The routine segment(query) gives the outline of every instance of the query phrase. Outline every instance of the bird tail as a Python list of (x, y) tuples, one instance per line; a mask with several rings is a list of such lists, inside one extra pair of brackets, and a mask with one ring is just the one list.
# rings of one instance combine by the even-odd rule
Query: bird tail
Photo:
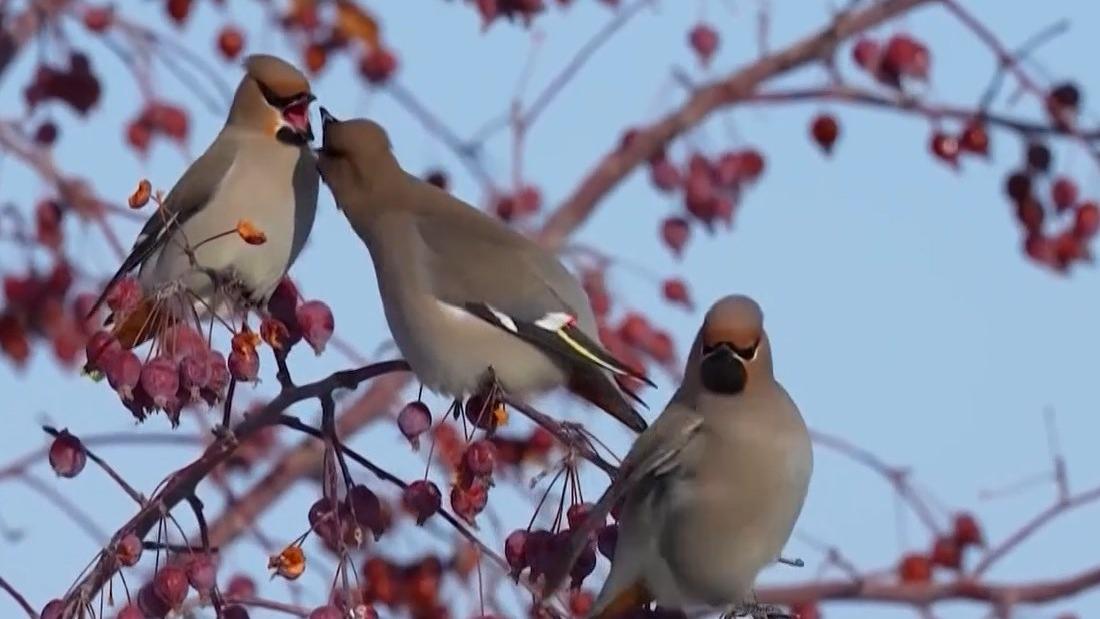
[[(144, 297), (135, 309), (129, 312), (112, 325), (112, 333), (124, 348), (131, 349), (140, 345), (172, 326), (177, 320), (173, 312), (169, 311), (162, 303), (155, 299)], [(112, 316), (108, 318), (108, 323), (116, 317)]]
[(632, 392), (621, 390), (610, 377), (595, 367), (586, 365), (572, 368), (568, 388), (574, 393), (608, 413), (639, 434), (647, 428), (647, 423), (627, 399), (627, 394), (636, 401), (641, 402)]

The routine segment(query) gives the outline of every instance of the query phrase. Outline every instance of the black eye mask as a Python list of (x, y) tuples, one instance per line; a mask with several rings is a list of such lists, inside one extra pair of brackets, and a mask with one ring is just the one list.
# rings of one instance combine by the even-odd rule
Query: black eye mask
[[(725, 395), (735, 395), (743, 391), (747, 378), (747, 371), (740, 357), (743, 351), (737, 351), (731, 346), (727, 344), (720, 344), (716, 346), (704, 348), (704, 354), (700, 367), (701, 382), (706, 389), (714, 393)], [(745, 356), (752, 357), (752, 351)]]

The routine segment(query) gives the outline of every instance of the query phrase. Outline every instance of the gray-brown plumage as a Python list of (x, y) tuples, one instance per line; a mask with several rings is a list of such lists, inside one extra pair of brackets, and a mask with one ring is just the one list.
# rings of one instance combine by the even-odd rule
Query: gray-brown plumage
[[(140, 232), (132, 249), (94, 306), (93, 314), (119, 279), (138, 268), (140, 284), (149, 299), (125, 321), (130, 325), (115, 325), (123, 341), (126, 331), (146, 326), (157, 296), (185, 289), (202, 301), (195, 304), (203, 308), (215, 305), (215, 286), (208, 272), (218, 273), (219, 278), (240, 287), (250, 302), (265, 302), (301, 251), (314, 224), (319, 183), (314, 154), (307, 144), (313, 139), (308, 108), (314, 99), (306, 76), (285, 61), (269, 55), (251, 55), (244, 61), (245, 73), (236, 91), (224, 126), (204, 153), (190, 165)], [(265, 243), (252, 245), (233, 232), (239, 220), (247, 220), (266, 235)], [(194, 265), (188, 254), (188, 247), (194, 254)], [(128, 334), (140, 339), (149, 334)]]
[(595, 318), (581, 285), (554, 256), (501, 222), (400, 168), (384, 129), (370, 120), (337, 121), (322, 108), (324, 127), (323, 146), (319, 153), (319, 169), (352, 227), (368, 248), (374, 264), (385, 314), (395, 342), (422, 383), (431, 390), (457, 398), (479, 391), (489, 368), (504, 391), (521, 397), (564, 385), (639, 432), (646, 427), (645, 421), (632, 407), (610, 375), (627, 375), (646, 380), (641, 374), (618, 361), (599, 344)]
[(711, 306), (692, 346), (681, 385), (657, 420), (639, 437), (624, 460), (617, 478), (591, 511), (584, 524), (573, 533), (562, 556), (546, 577), (547, 594), (558, 587), (595, 529), (603, 524), (611, 508), (622, 500), (620, 528), (611, 571), (595, 603), (591, 617), (611, 619), (650, 600), (665, 608), (689, 610), (731, 608), (751, 603), (754, 582), (761, 569), (778, 560), (802, 507), (812, 470), (812, 451), (808, 432), (796, 405), (773, 376), (771, 349), (759, 306), (749, 297), (736, 295), (723, 298)]

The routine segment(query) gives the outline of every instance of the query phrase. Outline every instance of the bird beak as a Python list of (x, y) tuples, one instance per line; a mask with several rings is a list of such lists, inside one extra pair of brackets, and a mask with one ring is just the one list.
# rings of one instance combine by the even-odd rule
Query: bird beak
[(300, 137), (306, 142), (311, 142), (314, 138), (309, 117), (309, 105), (317, 99), (312, 93), (308, 93), (291, 102), (281, 109), (282, 126)]
[(320, 112), (322, 120), (322, 126), (323, 128), (329, 124), (335, 122), (341, 122), (336, 118), (323, 106), (320, 107)]
[[(700, 373), (703, 386), (709, 391), (725, 395), (734, 395), (739, 393), (744, 389), (747, 379), (747, 371), (741, 354), (749, 351), (740, 351), (730, 342), (720, 342), (714, 345), (704, 347), (702, 360), (700, 366)], [(755, 357), (755, 346), (750, 356)]]

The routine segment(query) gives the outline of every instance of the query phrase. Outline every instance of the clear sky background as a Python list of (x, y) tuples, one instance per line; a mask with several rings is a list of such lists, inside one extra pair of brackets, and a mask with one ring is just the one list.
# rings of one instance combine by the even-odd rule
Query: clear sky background
[[(576, 237), (641, 267), (612, 269), (609, 283), (621, 307), (640, 308), (671, 329), (682, 352), (708, 304), (727, 292), (755, 295), (764, 307), (778, 372), (812, 427), (849, 439), (895, 464), (908, 466), (946, 509), (975, 509), (993, 541), (1001, 540), (1053, 499), (1050, 483), (992, 501), (978, 495), (1050, 469), (1042, 410), (1054, 409), (1074, 490), (1099, 485), (1096, 360), (1100, 277), (1086, 266), (1063, 278), (1038, 269), (1021, 256), (1017, 226), (1001, 189), (1005, 172), (1018, 161), (1022, 144), (1015, 134), (994, 132), (991, 163), (966, 159), (961, 175), (933, 160), (926, 151), (930, 125), (920, 118), (834, 105), (741, 108), (718, 115), (671, 148), (678, 161), (692, 145), (712, 152), (753, 143), (764, 151), (769, 166), (761, 182), (746, 193), (733, 233), (694, 236), (683, 261), (675, 264), (659, 241), (656, 223), (679, 203), (650, 189), (645, 171), (636, 172), (610, 195)], [(755, 2), (665, 0), (636, 18), (588, 63), (531, 132), (525, 168), (551, 206), (560, 202), (628, 125), (654, 120), (686, 96), (670, 79), (672, 67), (683, 67), (700, 80), (722, 74), (755, 56)], [(371, 2), (401, 59), (400, 82), (464, 137), (507, 109), (530, 49), (531, 32), (499, 22), (482, 36), (475, 12), (460, 2)], [(896, 503), (887, 484), (864, 468), (818, 447), (816, 473), (798, 531), (836, 546), (862, 569), (889, 568), (905, 549), (924, 550), (931, 541), (908, 514), (898, 527)], [(101, 194), (123, 199), (142, 175), (168, 189), (191, 157), (161, 142), (144, 162), (124, 145), (120, 126), (139, 109), (138, 90), (118, 59), (71, 22), (64, 27), (76, 46), (93, 50), (96, 68), (109, 86), (91, 123), (73, 122), (67, 110), (51, 107), (64, 135), (56, 157), (63, 168), (91, 178)], [(0, 436), (4, 462), (45, 443), (39, 424), (48, 421), (83, 435), (112, 430), (163, 434), (168, 425), (162, 416), (136, 428), (108, 388), (59, 369), (42, 350), (22, 373), (0, 364), (5, 430)], [(38, 606), (65, 589), (105, 539), (93, 540), (23, 483), (0, 484), (0, 519), (22, 539), (0, 541), (0, 573)], [(323, 189), (314, 237), (293, 271), (307, 295), (331, 302), (339, 334), (370, 354), (388, 339), (367, 254)], [(1100, 86), (1095, 69), (1097, 5), (1069, 0), (1033, 3), (974, 0), (966, 4), (1011, 46), (1064, 17), (1073, 27), (1037, 54), (1041, 74), (1080, 81), (1087, 105)], [(414, 173), (439, 165), (453, 173), (457, 195), (480, 204), (480, 191), (453, 156), (388, 95), (363, 87), (343, 58), (314, 83), (319, 98), (337, 117), (367, 115), (387, 126), (401, 162)], [(928, 7), (878, 31), (910, 30), (929, 45), (933, 59), (931, 99), (970, 105), (977, 101), (994, 68), (994, 58), (942, 10)], [(993, 571), (992, 578), (1012, 581), (1057, 578), (1097, 565), (1094, 507), (1058, 519)], [(611, 15), (592, 0), (536, 20), (543, 39), (526, 93), (538, 91)], [(43, 463), (33, 474), (90, 512), (108, 533), (133, 513), (134, 506), (93, 466), (76, 480), (57, 480)], [(157, 446), (104, 449), (102, 455), (146, 493), (167, 473), (194, 458), (195, 449)], [(407, 478), (419, 474), (423, 464), (385, 423), (353, 440), (355, 446)], [(772, 45), (777, 47), (824, 23), (828, 8), (824, 2), (772, 2)], [(302, 532), (318, 487), (300, 483), (260, 524), (279, 543)], [(153, 83), (157, 92), (194, 110), (190, 154), (198, 154), (222, 123), (163, 71)], [(14, 159), (0, 159), (0, 197), (26, 208), (45, 193), (39, 180)], [(97, 231), (71, 226), (73, 254), (84, 268), (106, 275), (117, 263)], [(723, 39), (711, 73), (700, 70), (685, 44), (686, 32), (703, 15), (717, 26)], [(28, 48), (0, 85), (0, 107), (9, 119), (23, 115), (22, 87), (34, 64), (35, 48)], [(234, 19), (250, 27), (248, 51), (288, 52), (281, 32), (257, 30), (264, 20), (255, 3), (239, 3)], [(834, 157), (825, 159), (807, 139), (807, 121), (820, 108), (834, 112), (843, 126)], [(179, 40), (213, 58), (213, 35), (224, 16), (204, 1)], [(1096, 164), (1059, 141), (1054, 166), (1078, 179), (1084, 194), (1100, 198)], [(498, 549), (500, 534), (525, 524), (531, 509), (512, 491), (494, 499), (500, 522), (484, 527)], [(698, 311), (691, 313), (661, 303), (657, 280), (643, 272), (689, 278)], [(797, 538), (785, 553), (808, 561), (805, 571), (779, 566), (764, 573), (761, 583), (812, 579), (822, 555)], [(611, 422), (559, 397), (552, 410), (584, 419), (622, 453), (629, 437)], [(265, 551), (247, 541), (227, 555), (222, 574), (244, 569), (264, 581)], [(1042, 608), (1020, 607), (1018, 617), (1053, 617), (1063, 610), (1100, 614), (1100, 594), (1093, 593)], [(347, 364), (334, 350), (319, 359), (299, 349), (290, 360), (300, 381)], [(412, 556), (444, 528), (429, 528), (428, 534), (398, 534), (379, 549), (387, 555)], [(485, 165), (502, 182), (511, 173), (507, 132), (487, 144)], [(838, 604), (825, 607), (829, 618), (914, 616), (912, 611)], [(302, 582), (305, 605), (320, 604), (330, 573), (315, 564)], [(956, 603), (935, 609), (941, 617), (984, 617), (984, 607)], [(119, 3), (162, 29), (159, 3)], [(664, 382), (647, 396), (654, 416), (672, 391)], [(1025, 98), (1010, 113), (1042, 119), (1035, 103)], [(817, 83), (819, 68), (789, 76), (785, 84)], [(260, 397), (273, 389), (272, 363), (265, 355)], [(267, 596), (288, 600), (287, 587), (275, 582), (260, 589)], [(26, 256), (2, 245), (0, 261), (17, 265)], [(19, 615), (10, 599), (0, 595), (0, 617)], [(595, 496), (602, 480), (591, 474), (586, 491)], [(235, 82), (238, 68), (222, 64), (224, 79)], [(217, 513), (216, 491), (205, 486), (212, 514)], [(841, 68), (855, 76), (845, 49)], [(46, 47), (44, 54), (62, 56), (62, 46)], [(126, 240), (136, 232), (136, 224), (120, 231)]]

